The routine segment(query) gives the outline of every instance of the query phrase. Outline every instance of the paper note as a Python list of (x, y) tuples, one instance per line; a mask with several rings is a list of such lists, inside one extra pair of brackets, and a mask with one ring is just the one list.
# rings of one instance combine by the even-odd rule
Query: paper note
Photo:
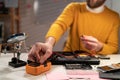
[(46, 73), (47, 79), (48, 80), (110, 80), (108, 79), (100, 79), (99, 76), (98, 72), (93, 71), (89, 71), (85, 70), (87, 71), (83, 70), (67, 70), (67, 74), (57, 72), (53, 73), (54, 72), (50, 73)]
[(67, 70), (67, 75), (68, 77), (77, 78), (83, 78), (91, 80), (110, 80), (108, 79), (103, 79), (99, 78), (99, 73), (97, 71), (87, 70)]

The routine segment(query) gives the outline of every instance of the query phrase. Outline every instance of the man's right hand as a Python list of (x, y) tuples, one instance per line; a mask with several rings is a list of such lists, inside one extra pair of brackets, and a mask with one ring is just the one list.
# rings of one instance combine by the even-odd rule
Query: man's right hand
[(52, 51), (55, 40), (55, 39), (51, 37), (47, 39), (45, 43), (38, 42), (34, 45), (33, 46), (30, 51), (28, 55), (28, 60), (29, 60), (33, 62), (37, 62), (42, 64), (52, 55)]

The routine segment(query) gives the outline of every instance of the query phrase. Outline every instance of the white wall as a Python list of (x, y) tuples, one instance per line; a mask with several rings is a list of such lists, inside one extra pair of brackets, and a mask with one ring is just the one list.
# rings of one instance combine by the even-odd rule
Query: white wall
[(119, 13), (120, 15), (120, 0), (107, 0), (106, 3), (107, 6), (113, 10)]
[(105, 4), (110, 8), (112, 8), (112, 0), (107, 0)]
[(112, 0), (112, 9), (116, 11), (120, 14), (120, 0)]

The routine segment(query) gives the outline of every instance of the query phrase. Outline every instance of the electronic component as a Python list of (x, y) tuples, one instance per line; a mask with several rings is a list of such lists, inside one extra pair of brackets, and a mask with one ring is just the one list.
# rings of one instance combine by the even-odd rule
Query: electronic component
[(65, 64), (66, 69), (80, 69), (87, 70), (92, 69), (92, 66), (88, 64)]
[(65, 51), (67, 52), (63, 51), (54, 51), (53, 54), (49, 59), (52, 63), (52, 64), (57, 65), (73, 64), (84, 64), (97, 65), (100, 63), (100, 60), (97, 58), (93, 56), (90, 56), (89, 53), (82, 51), (73, 52), (69, 52)]
[(118, 63), (114, 64), (108, 65), (97, 67), (98, 70), (102, 72), (113, 72), (119, 70), (120, 70), (120, 63)]

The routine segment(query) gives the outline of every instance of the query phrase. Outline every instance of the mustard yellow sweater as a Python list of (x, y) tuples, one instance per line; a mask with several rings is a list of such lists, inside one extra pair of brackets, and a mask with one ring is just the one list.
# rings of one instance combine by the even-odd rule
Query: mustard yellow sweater
[(46, 38), (51, 36), (55, 38), (57, 43), (57, 41), (61, 38), (60, 37), (67, 31), (65, 30), (69, 29), (69, 33), (64, 49), (65, 51), (69, 51), (82, 50), (89, 52), (87, 49), (86, 50), (80, 40), (80, 36), (83, 35), (87, 35), (92, 36), (96, 38), (103, 43), (104, 43), (104, 47), (103, 47), (102, 51), (98, 52), (98, 54), (110, 54), (117, 53), (118, 51), (118, 37), (119, 19), (119, 15), (115, 12), (111, 10), (106, 7), (105, 8), (103, 12), (99, 13), (93, 13), (89, 12), (86, 8), (86, 3), (80, 3), (74, 2), (72, 3), (71, 3), (65, 8), (61, 14), (57, 19), (51, 26), (47, 34), (46, 33)]

